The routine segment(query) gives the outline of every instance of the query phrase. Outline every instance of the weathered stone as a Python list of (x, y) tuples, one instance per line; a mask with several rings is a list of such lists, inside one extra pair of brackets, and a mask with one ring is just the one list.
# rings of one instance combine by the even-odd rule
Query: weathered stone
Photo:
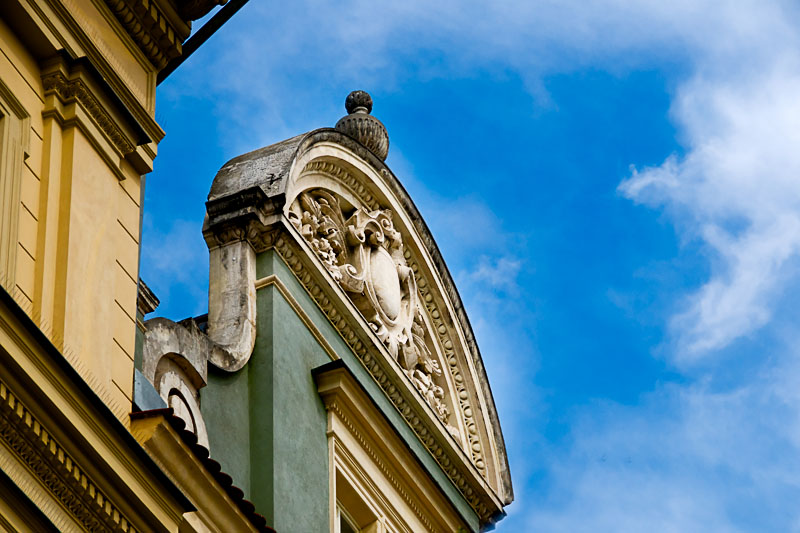
[(218, 368), (232, 372), (240, 369), (249, 359), (254, 347), (256, 334), (255, 253), (251, 245), (245, 240), (239, 240), (210, 249), (208, 336), (219, 349), (212, 350), (208, 359)]
[(389, 138), (385, 126), (376, 118), (370, 114), (372, 109), (372, 98), (364, 91), (355, 91), (349, 94), (344, 105), (349, 114), (337, 121), (335, 129), (342, 132), (356, 140), (367, 148), (383, 161), (388, 156)]

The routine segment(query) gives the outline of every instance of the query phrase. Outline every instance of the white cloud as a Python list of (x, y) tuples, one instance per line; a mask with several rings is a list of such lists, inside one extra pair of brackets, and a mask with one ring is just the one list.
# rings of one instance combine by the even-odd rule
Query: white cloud
[[(800, 90), (800, 54), (796, 51), (800, 38), (784, 41), (792, 50), (779, 53), (765, 64), (759, 50), (743, 50), (729, 59), (732, 72), (719, 72), (710, 78), (701, 71), (680, 88), (674, 107), (674, 116), (687, 140), (687, 153), (682, 157), (671, 156), (661, 166), (633, 172), (632, 177), (621, 184), (620, 191), (632, 199), (654, 206), (663, 206), (675, 220), (684, 237), (700, 241), (713, 258), (711, 278), (688, 300), (685, 311), (676, 317), (672, 325), (680, 345), (677, 355), (679, 362), (692, 361), (725, 347), (740, 337), (749, 335), (769, 322), (776, 298), (791, 280), (800, 250), (800, 142), (800, 104), (796, 96)], [(765, 33), (775, 33), (785, 40), (781, 19), (764, 28)]]
[(501, 257), (494, 259), (487, 256), (481, 256), (478, 261), (476, 267), (469, 275), (472, 281), (481, 284), (486, 284), (491, 287), (506, 292), (510, 292), (518, 290), (518, 286), (517, 277), (520, 271), (522, 264), (520, 260), (513, 257)]
[[(703, 39), (689, 39), (692, 73), (678, 87), (671, 112), (685, 143), (685, 153), (669, 157), (658, 167), (636, 170), (620, 185), (619, 192), (635, 201), (664, 210), (684, 241), (698, 245), (709, 260), (709, 278), (694, 292), (680, 299), (683, 308), (669, 324), (675, 341), (665, 353), (684, 372), (684, 383), (660, 386), (634, 407), (600, 403), (584, 409), (582, 422), (572, 427), (572, 445), (555, 453), (552, 490), (529, 516), (531, 531), (800, 531), (800, 514), (792, 504), (800, 491), (800, 404), (796, 384), (800, 376), (796, 333), (790, 342), (777, 344), (764, 333), (796, 329), (796, 316), (779, 314), (786, 292), (796, 290), (800, 240), (800, 74), (800, 40), (795, 17), (773, 5), (733, 4), (735, 11), (722, 7), (720, 24)], [(737, 342), (761, 334), (763, 338), (742, 360), (730, 359)], [(726, 390), (715, 385), (725, 373), (733, 375)]]
[[(525, 523), (526, 530), (550, 532), (625, 532), (658, 531), (671, 532), (800, 531), (800, 515), (793, 503), (800, 494), (800, 465), (797, 436), (798, 398), (793, 378), (799, 373), (796, 363), (787, 363), (791, 378), (781, 371), (756, 375), (746, 386), (720, 391), (703, 382), (687, 386), (667, 385), (644, 397), (638, 406), (596, 405), (572, 428), (573, 445), (565, 452), (552, 456), (552, 484), (543, 500), (536, 501)], [(788, 386), (792, 394), (783, 394)]]

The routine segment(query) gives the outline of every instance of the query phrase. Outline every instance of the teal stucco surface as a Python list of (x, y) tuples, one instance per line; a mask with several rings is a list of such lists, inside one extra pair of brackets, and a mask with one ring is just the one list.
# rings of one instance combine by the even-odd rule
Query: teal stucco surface
[(311, 369), (331, 360), (288, 303), (273, 285), (258, 290), (258, 333), (254, 357), (250, 362), (251, 414), (251, 483), (256, 509), (262, 509), (277, 531), (328, 532), (329, 474), (328, 470), (327, 417), (311, 373)]
[[(238, 373), (230, 374), (209, 368), (209, 384), (201, 392), (202, 411), (206, 421), (212, 457), (221, 463), (222, 467), (278, 532), (328, 532), (329, 475), (326, 413), (313, 380), (311, 370), (332, 360), (274, 284), (257, 290), (257, 337), (255, 350), (248, 364)], [(393, 405), (279, 256), (271, 250), (257, 257), (257, 278), (276, 275), (335, 352), (344, 362), (400, 436), (473, 531), (479, 530), (478, 517), (421, 443)]]
[[(231, 373), (209, 368), (209, 383), (201, 392), (201, 407), (208, 431), (211, 455), (233, 479), (272, 527), (281, 532), (328, 532), (329, 473), (328, 468), (327, 417), (310, 370), (331, 360), (305, 325), (278, 290), (272, 285), (260, 289), (257, 294), (257, 335), (255, 348), (250, 360), (240, 372)], [(266, 253), (258, 259), (260, 277), (266, 261), (268, 270), (272, 254)]]

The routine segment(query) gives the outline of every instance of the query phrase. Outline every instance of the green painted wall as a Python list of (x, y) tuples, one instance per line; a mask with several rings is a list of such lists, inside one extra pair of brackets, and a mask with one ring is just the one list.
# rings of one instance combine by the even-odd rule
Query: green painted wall
[[(329, 357), (275, 286), (271, 285), (257, 291), (257, 340), (252, 358), (242, 371), (231, 375), (209, 367), (209, 383), (201, 392), (201, 406), (208, 430), (212, 457), (216, 459), (277, 531), (311, 533), (328, 532), (328, 459), (326, 414), (311, 374), (313, 368), (331, 362)], [(258, 256), (256, 277), (277, 276), (348, 367), (472, 529), (478, 531), (478, 518), (373, 379), (278, 255), (270, 250)]]
[(243, 490), (246, 498), (250, 498), (251, 489), (250, 472), (250, 408), (248, 378), (250, 365), (235, 373), (228, 373), (217, 369), (209, 363), (207, 386), (200, 391), (201, 409), (206, 425), (209, 440), (210, 456), (221, 464), (222, 471), (232, 476), (235, 485)]
[(258, 333), (254, 355), (250, 363), (251, 423), (251, 476), (252, 500), (277, 531), (328, 532), (328, 470), (327, 415), (312, 378), (311, 369), (331, 361), (313, 336), (276, 288), (269, 286), (258, 291), (257, 306)]

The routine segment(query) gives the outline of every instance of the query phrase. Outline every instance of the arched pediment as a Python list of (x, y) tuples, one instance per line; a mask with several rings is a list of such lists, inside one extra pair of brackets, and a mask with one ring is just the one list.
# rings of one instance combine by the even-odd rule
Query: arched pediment
[(247, 239), (258, 252), (275, 248), (297, 276), (459, 490), (486, 521), (514, 499), (503, 438), (484, 366), (458, 292), (431, 234), (408, 194), (384, 162), (359, 142), (335, 129), (321, 129), (230, 160), (216, 176), (209, 197), (204, 234), (211, 248), (235, 239)]

